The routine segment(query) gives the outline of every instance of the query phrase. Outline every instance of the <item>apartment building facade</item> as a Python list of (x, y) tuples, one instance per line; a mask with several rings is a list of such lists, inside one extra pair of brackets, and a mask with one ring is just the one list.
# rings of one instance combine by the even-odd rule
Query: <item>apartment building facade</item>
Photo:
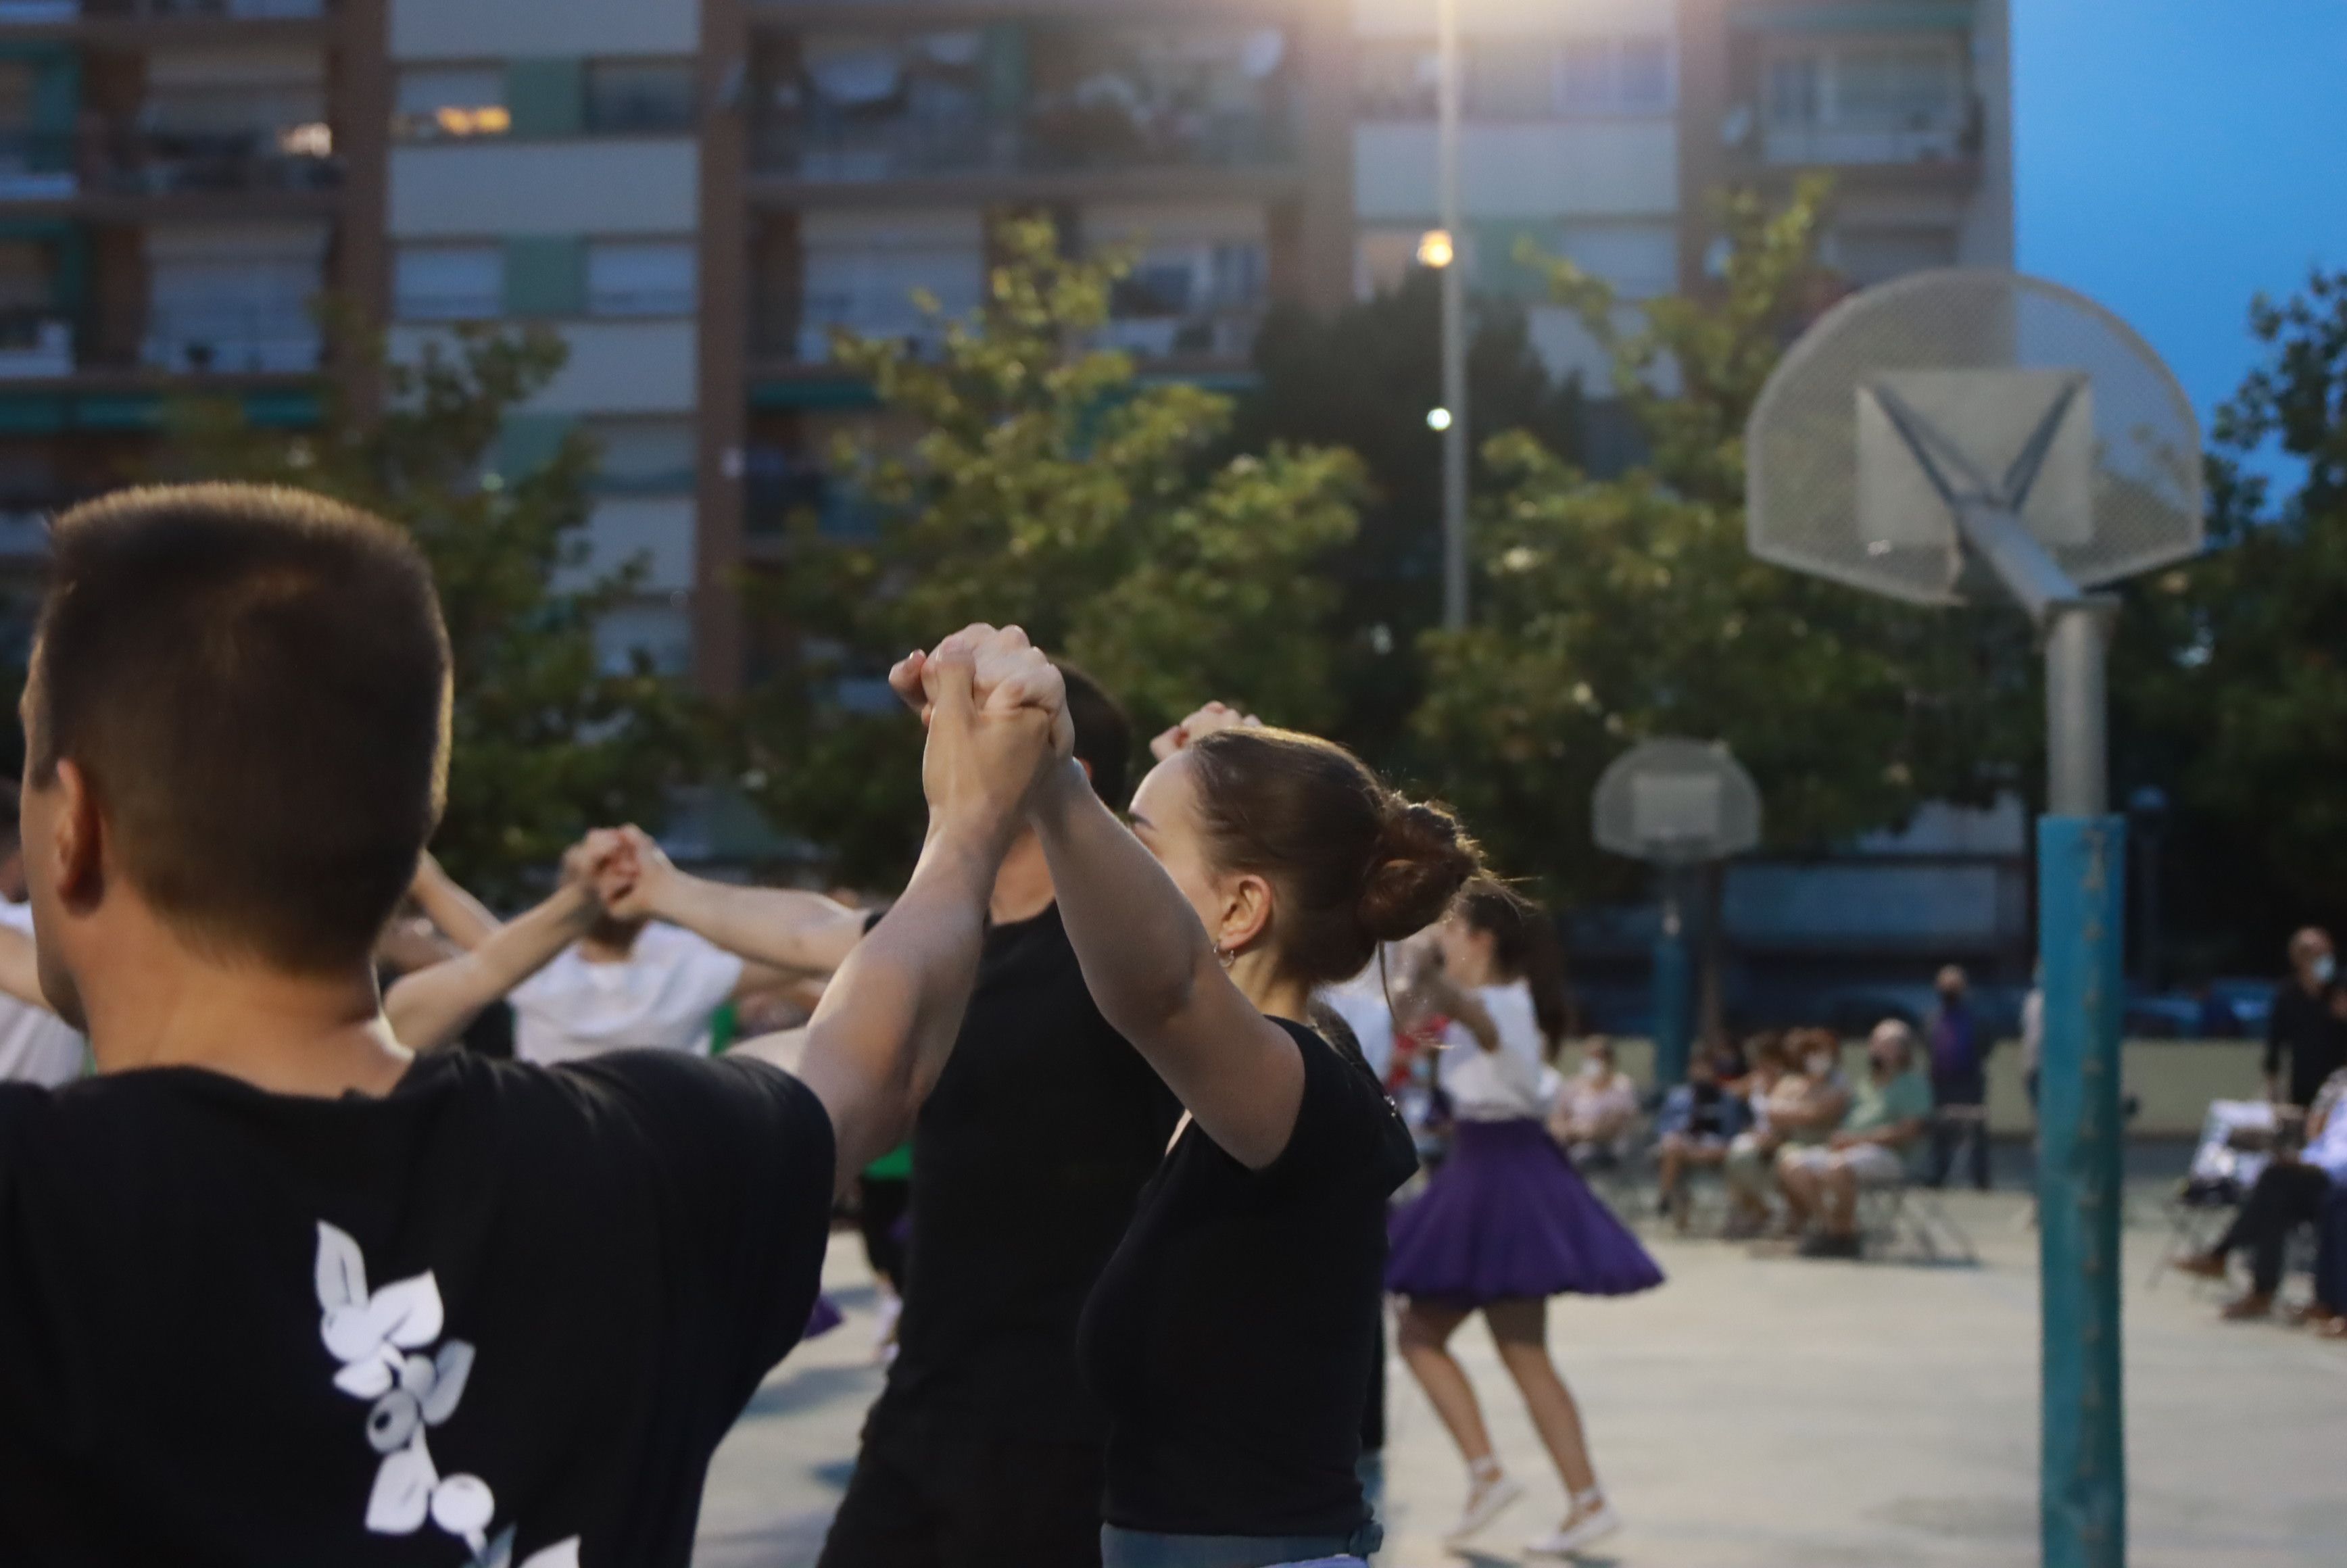
[[(43, 509), (122, 477), (152, 444), (164, 401), (196, 386), (240, 395), (257, 422), (314, 420), (321, 347), (308, 302), (330, 291), (381, 320), (402, 354), (465, 321), (541, 321), (565, 337), (569, 364), (507, 430), (498, 463), (517, 468), (583, 427), (607, 454), (591, 528), (597, 561), (646, 560), (645, 593), (604, 629), (611, 658), (640, 649), (712, 692), (736, 689), (756, 661), (738, 583), (774, 559), (792, 511), (838, 506), (823, 467), (834, 435), (872, 417), (869, 393), (829, 363), (831, 328), (917, 338), (917, 289), (956, 313), (980, 299), (994, 216), (1048, 211), (1072, 246), (1132, 245), (1139, 256), (1105, 333), (1159, 374), (1236, 382), (1263, 313), (1278, 299), (1325, 308), (1399, 280), (1436, 210), (1431, 0), (0, 0), (0, 565), (37, 556)], [(1465, 253), (1476, 292), (1522, 298), (1551, 365), (1604, 384), (1592, 343), (1512, 258), (1525, 237), (1608, 278), (1626, 303), (1704, 284), (1714, 242), (1707, 196), (1729, 182), (1781, 190), (1806, 167), (1834, 171), (1840, 190), (1826, 254), (1858, 283), (1952, 261), (2009, 265), (2013, 243), (2004, 0), (1463, 0)]]

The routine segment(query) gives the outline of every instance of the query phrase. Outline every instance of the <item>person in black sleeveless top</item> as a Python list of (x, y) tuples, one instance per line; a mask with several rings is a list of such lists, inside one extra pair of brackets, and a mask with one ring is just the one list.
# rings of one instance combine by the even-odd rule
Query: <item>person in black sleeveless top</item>
[(1438, 918), (1480, 859), (1446, 812), (1401, 800), (1343, 748), (1303, 735), (1236, 723), (1192, 735), (1142, 783), (1125, 830), (1069, 761), (1040, 781), (1030, 804), (1085, 980), (1103, 1016), (1162, 1075), (1187, 1112), (1084, 1311), (1079, 1357), (1110, 1419), (1102, 1547), (1104, 1568), (1259, 1568), (1302, 1562), (1362, 1563), (1379, 1540), (1356, 1478), (1362, 1399), (1378, 1349), (1387, 1196), (1417, 1168), (1411, 1138), (1371, 1072), (1303, 1024), (1315, 989), (1358, 973), (1378, 941), (1407, 937)]

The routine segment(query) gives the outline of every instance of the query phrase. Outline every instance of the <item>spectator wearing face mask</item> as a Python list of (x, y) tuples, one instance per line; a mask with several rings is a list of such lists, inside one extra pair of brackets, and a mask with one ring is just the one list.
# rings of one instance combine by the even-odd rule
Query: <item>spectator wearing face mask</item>
[(1982, 1019), (1970, 1004), (1967, 976), (1961, 967), (1950, 964), (1940, 970), (1934, 984), (1938, 1000), (1926, 1024), (1931, 1089), (1936, 1106), (1959, 1112), (1935, 1122), (1932, 1133), (1930, 1185), (1945, 1184), (1960, 1139), (1969, 1143), (1969, 1164), (1973, 1185), (1983, 1192), (1990, 1189), (1990, 1155), (1985, 1118), (1985, 1060), (1991, 1042)]
[(1736, 1237), (1757, 1234), (1768, 1225), (1775, 1158), (1786, 1147), (1822, 1144), (1840, 1123), (1851, 1100), (1839, 1068), (1840, 1041), (1830, 1029), (1805, 1029), (1789, 1031), (1783, 1047), (1793, 1066), (1752, 1102), (1756, 1126), (1732, 1138), (1723, 1168), (1731, 1204), (1727, 1234)]
[(1620, 1069), (1613, 1041), (1599, 1036), (1585, 1043), (1578, 1073), (1565, 1083), (1552, 1120), (1551, 1132), (1578, 1163), (1615, 1156), (1638, 1112), (1638, 1091), (1635, 1081)]
[(1814, 1216), (1819, 1229), (1802, 1242), (1804, 1256), (1855, 1258), (1861, 1253), (1856, 1199), (1861, 1188), (1896, 1184), (1906, 1177), (1933, 1114), (1932, 1091), (1923, 1074), (1913, 1069), (1913, 1033), (1904, 1022), (1888, 1019), (1874, 1029), (1868, 1044), (1869, 1073), (1852, 1098), (1840, 1126), (1823, 1145), (1787, 1150), (1778, 1156), (1778, 1170), (1792, 1222), (1798, 1229)]
[[(2270, 1009), (2264, 1065), (2269, 1098), (2281, 1103), (2309, 1108), (2326, 1079), (2347, 1062), (2347, 1020), (2341, 1016), (2347, 1004), (2337, 981), (2333, 944), (2329, 932), (2311, 927), (2297, 931), (2288, 946), (2293, 974), (2277, 991)], [(2288, 1056), (2287, 1076), (2282, 1065)]]

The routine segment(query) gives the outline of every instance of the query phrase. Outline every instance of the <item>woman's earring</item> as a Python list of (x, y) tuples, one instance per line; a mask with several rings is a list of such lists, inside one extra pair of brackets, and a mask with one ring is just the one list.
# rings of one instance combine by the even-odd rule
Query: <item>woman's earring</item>
[(1221, 966), (1226, 970), (1231, 968), (1237, 956), (1237, 952), (1218, 943), (1212, 948)]

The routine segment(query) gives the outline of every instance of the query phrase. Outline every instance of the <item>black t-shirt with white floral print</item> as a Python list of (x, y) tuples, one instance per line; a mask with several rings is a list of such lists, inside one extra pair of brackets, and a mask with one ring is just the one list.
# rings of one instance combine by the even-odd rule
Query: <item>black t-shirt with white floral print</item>
[(835, 1150), (826, 1112), (796, 1080), (756, 1061), (626, 1052), (551, 1071), (457, 1055), (420, 1060), (386, 1098), (330, 1101), (273, 1095), (199, 1069), (139, 1070), (50, 1091), (0, 1086), (0, 1563), (14, 1568), (108, 1564), (622, 1568), (687, 1563), (708, 1460), (764, 1374), (798, 1339), (813, 1306), (826, 1237)]

